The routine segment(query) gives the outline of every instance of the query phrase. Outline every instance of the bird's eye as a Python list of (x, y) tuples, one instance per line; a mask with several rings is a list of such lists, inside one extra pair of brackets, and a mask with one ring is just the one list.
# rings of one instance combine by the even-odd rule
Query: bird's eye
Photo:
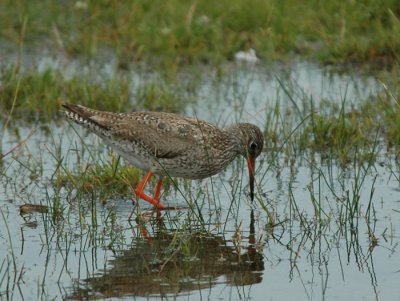
[(255, 151), (257, 147), (257, 142), (256, 144), (253, 140), (250, 144), (250, 148), (254, 151)]

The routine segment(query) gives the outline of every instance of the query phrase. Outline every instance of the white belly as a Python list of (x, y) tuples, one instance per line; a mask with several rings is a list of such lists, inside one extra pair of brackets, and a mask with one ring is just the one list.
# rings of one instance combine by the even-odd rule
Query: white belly
[(151, 157), (143, 151), (138, 153), (138, 148), (134, 146), (131, 142), (125, 141), (120, 141), (119, 140), (117, 144), (116, 141), (105, 138), (103, 138), (104, 142), (123, 158), (132, 165), (142, 170), (149, 171), (153, 165), (153, 161)]

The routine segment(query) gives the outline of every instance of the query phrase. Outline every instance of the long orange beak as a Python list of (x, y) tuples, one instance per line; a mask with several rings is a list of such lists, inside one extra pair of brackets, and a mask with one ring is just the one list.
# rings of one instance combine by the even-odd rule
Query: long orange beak
[(249, 174), (250, 193), (251, 201), (253, 201), (254, 197), (254, 182), (255, 164), (255, 159), (253, 156), (249, 155), (247, 158), (247, 159)]

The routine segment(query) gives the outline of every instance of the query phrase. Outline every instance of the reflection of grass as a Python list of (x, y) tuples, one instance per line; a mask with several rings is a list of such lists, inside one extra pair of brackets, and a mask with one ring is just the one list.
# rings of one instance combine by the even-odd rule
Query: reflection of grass
[(325, 1), (321, 3), (314, 0), (303, 1), (225, 0), (216, 2), (200, 1), (119, 1), (110, 3), (106, 1), (69, 1), (61, 3), (48, 1), (43, 2), (24, 0), (16, 5), (14, 1), (6, 0), (1, 4), (0, 38), (21, 42), (17, 37), (23, 35), (25, 43), (42, 45), (43, 40), (50, 47), (56, 46), (70, 54), (79, 53), (95, 55), (101, 47), (112, 48), (123, 63), (133, 59), (150, 59), (157, 57), (174, 64), (196, 61), (222, 61), (233, 56), (236, 51), (252, 47), (264, 58), (281, 58), (294, 53), (315, 57), (326, 62), (392, 62), (398, 59), (400, 44), (400, 27), (398, 2), (394, 0), (374, 1)]

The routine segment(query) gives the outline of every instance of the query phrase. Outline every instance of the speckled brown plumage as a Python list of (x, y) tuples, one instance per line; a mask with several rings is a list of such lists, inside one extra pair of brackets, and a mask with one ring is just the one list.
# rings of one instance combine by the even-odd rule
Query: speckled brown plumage
[(80, 105), (64, 104), (65, 113), (68, 118), (87, 128), (102, 138), (105, 143), (111, 147), (126, 160), (133, 165), (139, 168), (161, 176), (181, 177), (191, 179), (200, 179), (214, 175), (222, 171), (238, 154), (248, 158), (250, 177), (254, 176), (254, 160), (260, 153), (263, 147), (263, 135), (259, 128), (251, 124), (245, 123), (239, 123), (225, 129), (220, 129), (211, 123), (193, 118), (170, 113), (154, 112), (113, 113), (94, 110)]

